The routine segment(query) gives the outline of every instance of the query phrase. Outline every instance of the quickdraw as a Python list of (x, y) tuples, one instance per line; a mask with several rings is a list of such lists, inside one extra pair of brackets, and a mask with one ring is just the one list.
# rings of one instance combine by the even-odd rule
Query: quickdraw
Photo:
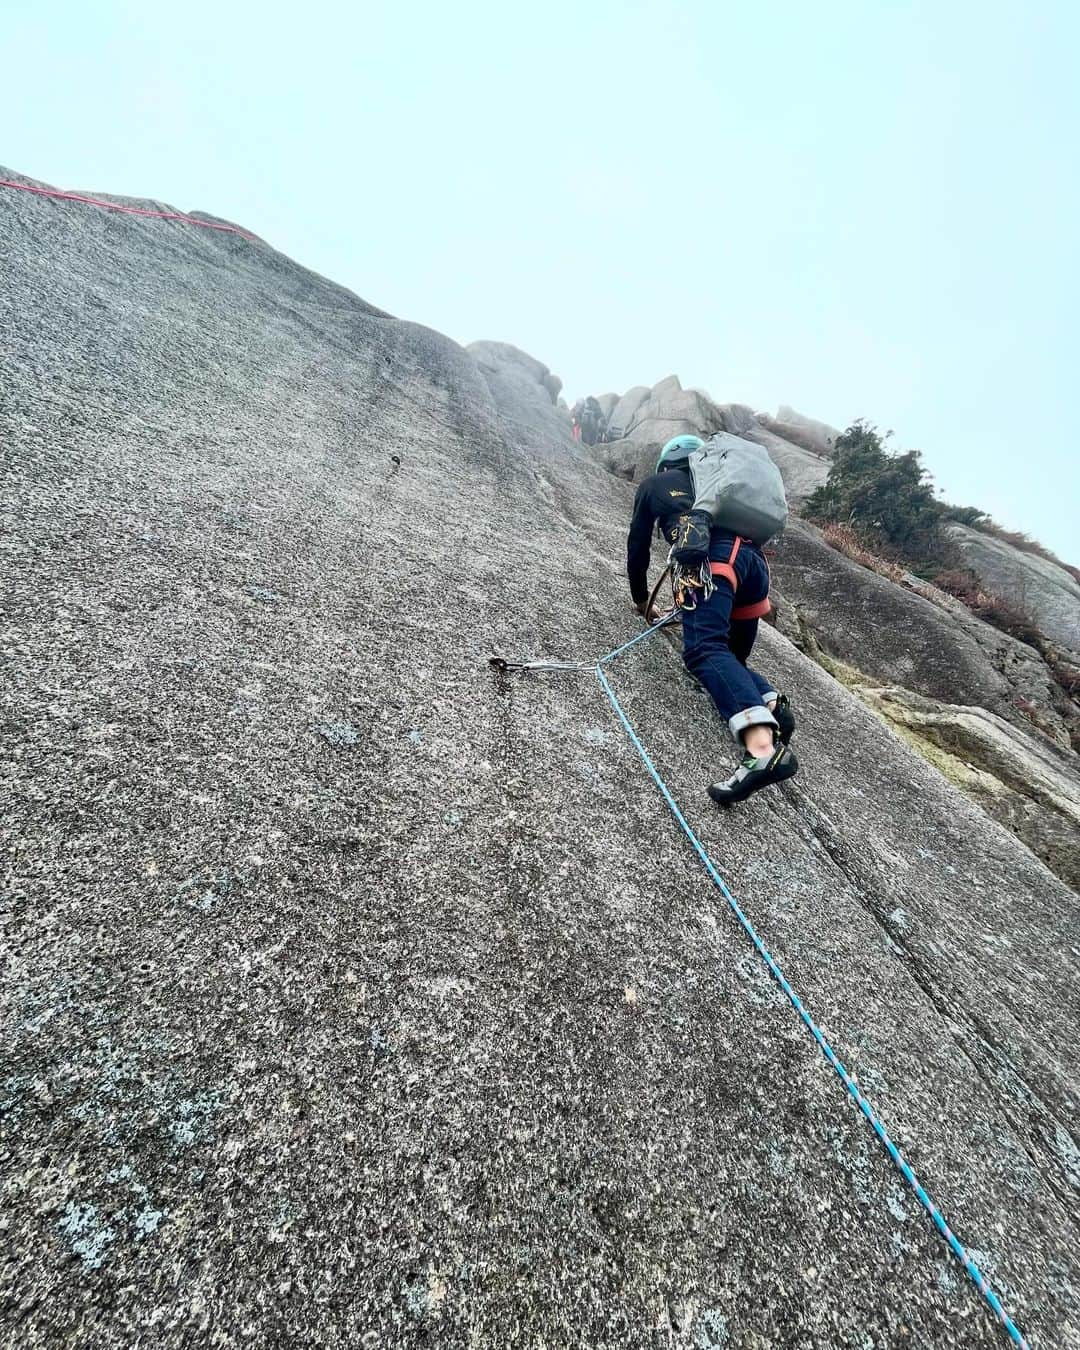
[(687, 567), (671, 560), (669, 555), (670, 578), (675, 609), (682, 611), (691, 611), (697, 608), (698, 604), (707, 602), (713, 594), (715, 587), (708, 559), (697, 567)]

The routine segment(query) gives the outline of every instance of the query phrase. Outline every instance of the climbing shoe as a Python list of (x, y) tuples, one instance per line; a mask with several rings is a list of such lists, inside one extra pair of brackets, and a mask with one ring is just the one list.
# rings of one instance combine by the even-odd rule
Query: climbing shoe
[(742, 801), (760, 789), (794, 776), (798, 770), (798, 762), (793, 752), (780, 742), (771, 755), (758, 758), (747, 755), (729, 779), (709, 786), (708, 794), (716, 803), (724, 805)]
[(778, 725), (778, 738), (785, 746), (789, 744), (795, 730), (795, 720), (787, 694), (780, 694), (775, 705), (772, 710), (773, 715)]

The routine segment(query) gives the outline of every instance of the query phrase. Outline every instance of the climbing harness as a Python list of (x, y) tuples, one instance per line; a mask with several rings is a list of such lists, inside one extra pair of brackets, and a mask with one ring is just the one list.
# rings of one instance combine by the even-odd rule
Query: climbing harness
[[(699, 564), (686, 565), (678, 562), (674, 556), (679, 540), (673, 543), (668, 555), (667, 564), (649, 598), (645, 614), (651, 614), (666, 580), (670, 582), (675, 618), (679, 613), (693, 610), (710, 599), (715, 589), (715, 579), (720, 578), (728, 582), (734, 592), (738, 591), (738, 581), (734, 565), (745, 539), (736, 535), (728, 560), (722, 562), (706, 560)], [(767, 595), (761, 600), (749, 605), (734, 607), (731, 613), (732, 620), (739, 621), (763, 618), (771, 612), (771, 603)]]
[[(725, 562), (713, 561), (709, 564), (712, 576), (722, 578), (728, 582), (734, 592), (738, 592), (738, 580), (735, 570), (735, 563), (744, 540), (741, 536), (736, 536), (729, 557)], [(765, 617), (771, 610), (771, 604), (767, 594), (763, 599), (753, 604), (733, 607), (731, 614), (732, 620), (738, 621)], [(766, 568), (768, 571), (768, 564), (766, 559)]]
[(772, 976), (885, 1149), (952, 1252), (973, 1281), (1014, 1344), (1027, 1350), (1028, 1344), (971, 1255), (960, 1242), (902, 1154), (871, 1105), (785, 977), (777, 961), (763, 943), (660, 774), (617, 697), (604, 669), (620, 656), (677, 619), (678, 609), (657, 620), (641, 633), (591, 663), (583, 662), (509, 662), (500, 657), (491, 658), (490, 665), (503, 672), (515, 670), (593, 673), (634, 748), (700, 860), (711, 881), (715, 884)]

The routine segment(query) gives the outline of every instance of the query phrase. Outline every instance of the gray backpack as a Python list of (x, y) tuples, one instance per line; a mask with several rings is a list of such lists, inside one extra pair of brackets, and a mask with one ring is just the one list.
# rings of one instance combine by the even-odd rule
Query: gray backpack
[(788, 510), (781, 474), (764, 448), (729, 433), (719, 432), (688, 457), (695, 493), (694, 509), (679, 518), (675, 543), (671, 553), (672, 560), (685, 566), (694, 566), (708, 557), (710, 529), (718, 528), (761, 545), (785, 527)]

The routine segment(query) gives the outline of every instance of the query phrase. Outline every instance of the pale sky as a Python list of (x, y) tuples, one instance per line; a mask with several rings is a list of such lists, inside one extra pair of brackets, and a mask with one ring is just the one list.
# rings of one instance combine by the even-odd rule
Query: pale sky
[(1078, 162), (1080, 9), (1072, 0), (821, 0), (551, 3), (291, 3), (8, 0), (0, 17), (5, 70), (0, 89), (0, 163), (59, 186), (151, 197), (228, 217), (379, 306), (458, 338), (511, 340), (561, 374), (569, 396), (655, 382), (670, 373), (716, 397), (774, 411), (780, 401), (842, 427), (860, 415), (894, 431), (897, 448), (919, 448), (950, 500), (978, 506), (1080, 562), (1079, 491), (1073, 436), (1080, 303)]

